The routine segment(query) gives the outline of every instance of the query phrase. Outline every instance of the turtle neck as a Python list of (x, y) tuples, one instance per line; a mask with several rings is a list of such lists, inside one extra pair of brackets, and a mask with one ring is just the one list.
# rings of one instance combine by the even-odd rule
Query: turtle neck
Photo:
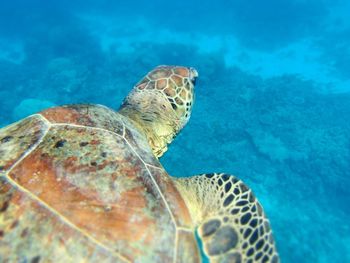
[(154, 94), (143, 94), (143, 96), (128, 96), (120, 108), (119, 113), (128, 118), (141, 133), (145, 135), (153, 152), (157, 158), (161, 157), (167, 150), (167, 145), (172, 142), (179, 129), (176, 115), (167, 101), (160, 96), (154, 96)]

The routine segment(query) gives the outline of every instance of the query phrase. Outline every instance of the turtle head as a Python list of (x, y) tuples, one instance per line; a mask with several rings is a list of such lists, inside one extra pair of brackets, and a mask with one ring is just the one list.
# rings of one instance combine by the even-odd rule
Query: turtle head
[(141, 91), (141, 94), (144, 90), (144, 95), (150, 91), (152, 95), (158, 103), (154, 105), (157, 110), (160, 105), (160, 114), (165, 113), (167, 115), (174, 112), (178, 130), (184, 127), (190, 118), (194, 97), (194, 86), (198, 75), (197, 71), (193, 68), (174, 66), (158, 66), (136, 84), (135, 89)]
[(159, 157), (167, 150), (167, 146), (187, 123), (190, 117), (194, 99), (194, 88), (198, 72), (193, 68), (177, 66), (158, 66), (138, 82), (130, 93), (125, 99), (121, 107), (119, 112), (134, 122), (135, 126), (145, 134), (152, 149), (155, 155)]

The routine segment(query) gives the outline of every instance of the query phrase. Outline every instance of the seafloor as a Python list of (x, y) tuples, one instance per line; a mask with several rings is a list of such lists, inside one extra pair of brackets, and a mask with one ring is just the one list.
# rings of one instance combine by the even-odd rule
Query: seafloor
[(225, 172), (235, 174), (253, 188), (265, 208), (273, 227), (282, 262), (350, 262), (350, 33), (350, 23), (346, 16), (350, 10), (345, 1), (335, 1), (332, 5), (326, 1), (281, 1), (268, 1), (263, 5), (257, 0), (248, 4), (243, 1), (219, 1), (213, 6), (206, 2), (200, 5), (196, 2), (162, 6), (163, 2), (157, 0), (154, 8), (135, 2), (123, 5), (105, 1), (98, 5), (92, 1), (75, 1), (81, 5), (62, 1), (55, 3), (49, 1), (44, 5), (39, 1), (16, 1), (0, 6), (0, 126), (6, 125), (44, 108), (67, 103), (100, 103), (116, 109), (135, 83), (148, 71), (158, 64), (178, 64), (196, 67), (200, 75), (196, 89), (196, 101), (191, 120), (161, 160), (168, 172), (175, 176), (185, 176), (208, 172)]

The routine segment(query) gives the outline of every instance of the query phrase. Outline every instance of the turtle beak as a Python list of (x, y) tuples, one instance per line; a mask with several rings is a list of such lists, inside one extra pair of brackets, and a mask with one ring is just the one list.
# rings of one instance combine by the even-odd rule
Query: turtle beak
[(191, 67), (189, 69), (190, 75), (189, 73), (189, 78), (191, 81), (194, 86), (196, 83), (196, 79), (197, 81), (198, 75), (199, 75), (197, 70)]

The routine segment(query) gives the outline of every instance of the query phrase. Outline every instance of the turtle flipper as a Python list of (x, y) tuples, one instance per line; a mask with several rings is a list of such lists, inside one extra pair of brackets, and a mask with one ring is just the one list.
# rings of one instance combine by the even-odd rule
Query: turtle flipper
[(202, 241), (205, 254), (209, 257), (211, 262), (279, 262), (278, 256), (269, 224), (269, 222), (260, 204), (255, 197), (250, 188), (241, 181), (235, 177), (227, 174), (204, 174), (204, 175), (175, 179), (177, 185), (186, 203), (195, 222), (199, 236)]

